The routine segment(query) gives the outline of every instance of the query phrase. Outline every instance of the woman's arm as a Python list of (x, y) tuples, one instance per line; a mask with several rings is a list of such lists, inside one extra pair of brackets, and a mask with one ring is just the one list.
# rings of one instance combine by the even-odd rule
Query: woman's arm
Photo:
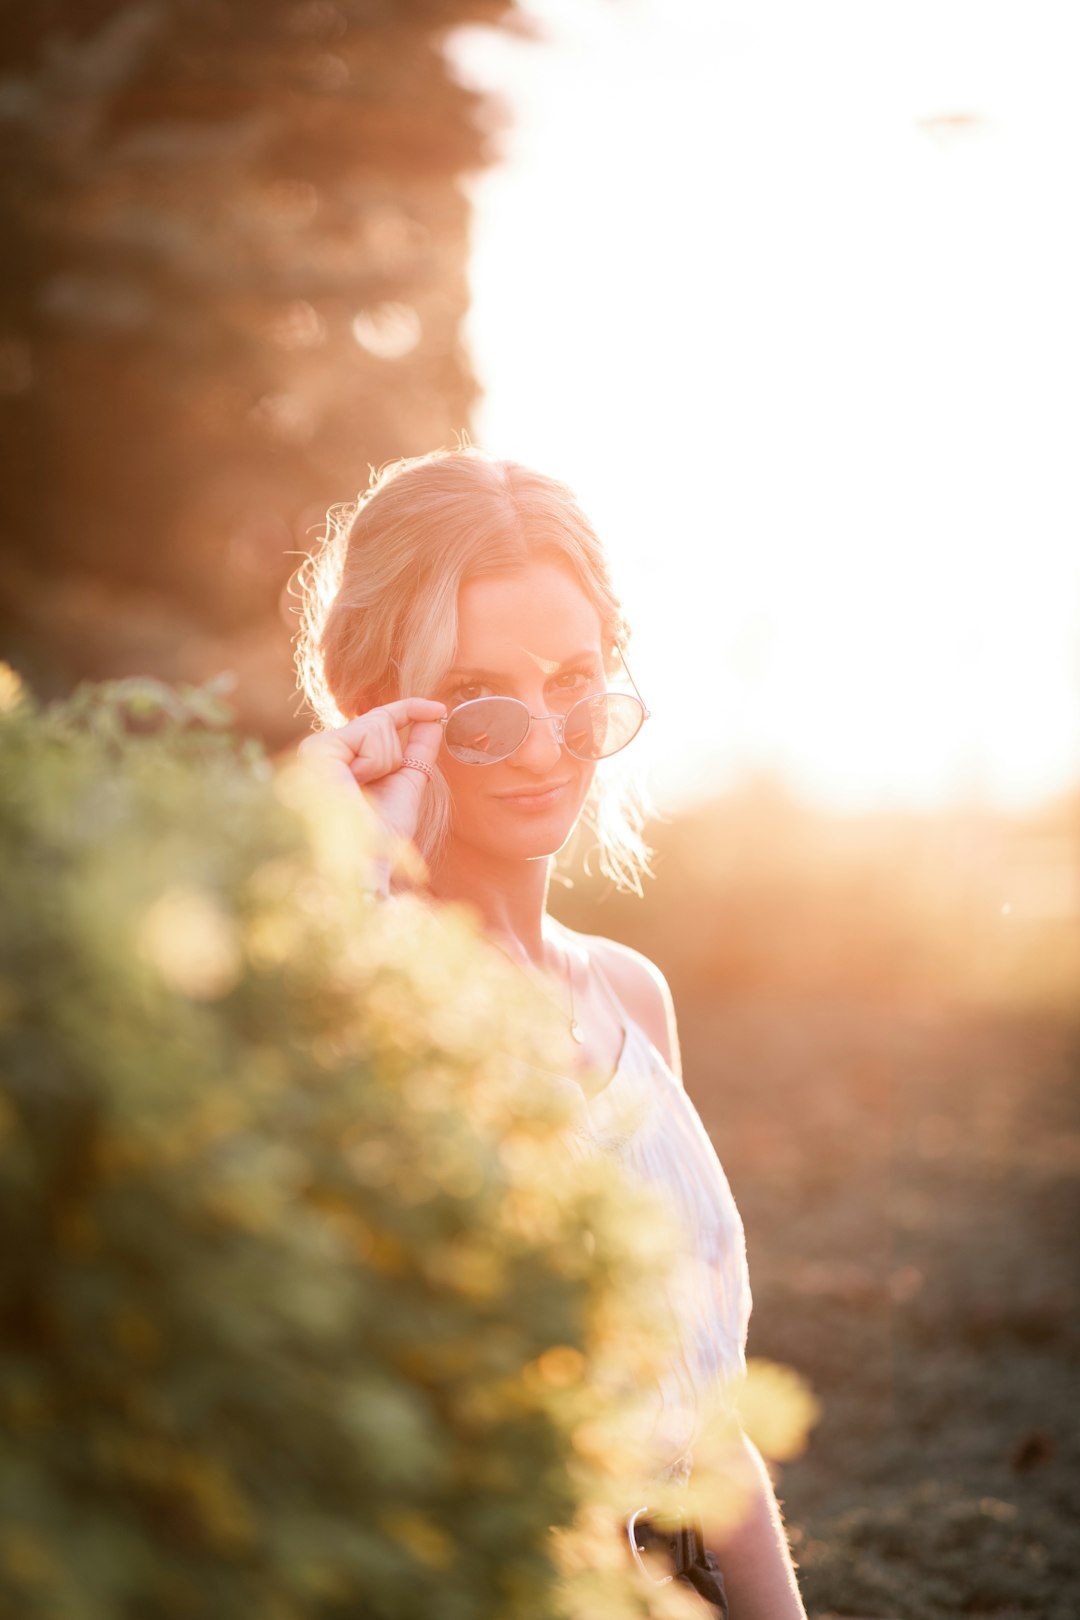
[(706, 1545), (715, 1555), (723, 1576), (730, 1607), (730, 1620), (807, 1620), (778, 1503), (763, 1457), (743, 1430), (731, 1458), (731, 1477), (739, 1488), (744, 1510), (736, 1524), (704, 1525)]
[[(764, 1460), (750, 1438), (740, 1428), (738, 1442), (731, 1455), (730, 1472), (745, 1507), (737, 1525), (705, 1526), (707, 1546), (716, 1555), (730, 1600), (730, 1620), (806, 1620), (779, 1506)], [(613, 941), (594, 939), (604, 952), (603, 962), (622, 1001), (639, 1021), (676, 1076), (682, 1078), (676, 1019), (670, 990), (661, 971), (645, 956)]]

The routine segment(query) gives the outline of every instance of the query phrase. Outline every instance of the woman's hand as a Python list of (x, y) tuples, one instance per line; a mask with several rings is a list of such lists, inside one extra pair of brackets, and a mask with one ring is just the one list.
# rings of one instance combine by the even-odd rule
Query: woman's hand
[(372, 709), (334, 729), (313, 733), (300, 742), (297, 755), (316, 768), (323, 777), (360, 792), (392, 835), (409, 841), (414, 838), (429, 778), (420, 770), (403, 763), (404, 754), (433, 766), (441, 743), (442, 729), (439, 721), (446, 712), (446, 704), (422, 698), (403, 698)]

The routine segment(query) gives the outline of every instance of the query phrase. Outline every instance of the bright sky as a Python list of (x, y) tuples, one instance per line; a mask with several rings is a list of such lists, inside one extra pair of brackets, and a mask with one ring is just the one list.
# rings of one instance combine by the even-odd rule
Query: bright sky
[(501, 165), (474, 181), (473, 312), (467, 338), (485, 392), (476, 441), (557, 474), (575, 487), (606, 540), (634, 629), (631, 667), (654, 713), (640, 740), (661, 805), (726, 782), (750, 765), (777, 768), (809, 799), (841, 808), (979, 798), (1022, 805), (1080, 777), (1080, 239), (1076, 209), (1080, 152), (1080, 7), (1068, 0), (527, 0), (546, 37), (534, 44), (469, 29), (451, 47), (461, 76), (506, 96), (514, 116)]

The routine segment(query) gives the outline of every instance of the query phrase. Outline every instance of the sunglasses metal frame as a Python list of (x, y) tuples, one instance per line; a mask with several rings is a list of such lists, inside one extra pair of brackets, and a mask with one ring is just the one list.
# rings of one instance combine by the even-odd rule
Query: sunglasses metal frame
[(665, 1585), (670, 1583), (676, 1578), (674, 1573), (658, 1576), (653, 1573), (642, 1557), (642, 1550), (637, 1543), (636, 1534), (636, 1525), (639, 1518), (649, 1515), (648, 1506), (639, 1508), (630, 1514), (625, 1522), (625, 1526), (633, 1558), (641, 1574), (654, 1585)]
[(454, 715), (477, 704), (498, 701), (513, 703), (526, 711), (529, 723), (521, 739), (507, 753), (488, 760), (476, 761), (457, 760), (458, 762), (480, 768), (500, 762), (510, 757), (527, 739), (534, 722), (551, 721), (555, 723), (557, 741), (574, 757), (593, 763), (612, 757), (632, 742), (651, 713), (640, 694), (621, 647), (615, 645), (634, 691), (634, 695), (642, 710), (641, 723), (626, 743), (606, 755), (590, 756), (577, 754), (565, 740), (565, 727), (576, 708), (601, 696), (631, 696), (626, 693), (599, 692), (587, 694), (572, 705), (564, 715), (533, 715), (520, 699), (510, 697), (473, 699), (458, 705), (440, 720), (445, 745), (445, 728)]

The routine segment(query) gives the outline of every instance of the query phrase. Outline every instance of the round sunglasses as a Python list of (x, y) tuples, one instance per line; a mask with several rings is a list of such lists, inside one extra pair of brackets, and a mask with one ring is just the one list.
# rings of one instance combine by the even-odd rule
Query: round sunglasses
[(606, 691), (585, 696), (573, 704), (563, 715), (532, 715), (525, 703), (515, 698), (501, 696), (473, 699), (457, 706), (441, 720), (447, 752), (461, 763), (480, 766), (501, 762), (523, 744), (534, 722), (549, 721), (554, 724), (556, 740), (575, 757), (590, 762), (610, 757), (627, 746), (637, 734), (649, 714), (623, 658), (623, 663), (636, 695)]

